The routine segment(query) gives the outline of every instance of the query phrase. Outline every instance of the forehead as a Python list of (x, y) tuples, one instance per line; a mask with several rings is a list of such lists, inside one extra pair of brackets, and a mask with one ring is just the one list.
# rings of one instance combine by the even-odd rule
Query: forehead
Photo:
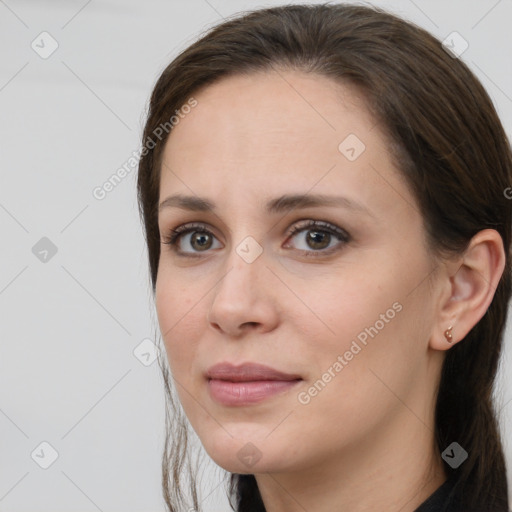
[(199, 104), (179, 124), (174, 127), (169, 138), (169, 145), (178, 144), (181, 150), (200, 149), (206, 145), (216, 147), (216, 153), (229, 153), (232, 159), (240, 156), (245, 159), (254, 155), (262, 156), (261, 148), (255, 143), (288, 147), (305, 139), (313, 141), (317, 144), (324, 140), (326, 146), (343, 138), (350, 133), (357, 132), (364, 138), (364, 132), (376, 125), (367, 110), (365, 100), (354, 87), (337, 83), (331, 79), (315, 74), (308, 74), (298, 71), (283, 70), (230, 76), (204, 88), (194, 95)]
[[(227, 77), (204, 88), (194, 95), (197, 105), (173, 129), (165, 145), (161, 173), (161, 196), (172, 190), (218, 196), (236, 189), (238, 195), (249, 198), (252, 194), (282, 190), (288, 192), (304, 192), (314, 186), (317, 192), (325, 192), (341, 186), (363, 198), (370, 194), (372, 187), (382, 184), (382, 176), (394, 172), (383, 136), (367, 109), (364, 97), (354, 88), (315, 74), (280, 70)], [(370, 168), (378, 165), (377, 174)]]

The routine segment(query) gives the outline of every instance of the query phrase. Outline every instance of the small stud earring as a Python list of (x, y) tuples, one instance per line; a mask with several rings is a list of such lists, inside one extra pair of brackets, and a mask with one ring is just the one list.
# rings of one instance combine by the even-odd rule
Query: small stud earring
[(452, 335), (451, 331), (453, 326), (450, 326), (444, 333), (445, 336), (448, 342), (448, 343), (452, 343)]

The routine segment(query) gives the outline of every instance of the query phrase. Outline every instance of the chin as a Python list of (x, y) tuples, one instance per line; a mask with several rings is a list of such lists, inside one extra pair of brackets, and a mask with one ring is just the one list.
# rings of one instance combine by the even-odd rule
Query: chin
[(247, 474), (266, 472), (272, 472), (281, 470), (282, 461), (284, 460), (282, 454), (276, 453), (271, 443), (265, 441), (264, 439), (251, 441), (249, 436), (236, 436), (230, 437), (224, 430), (221, 439), (213, 439), (211, 435), (206, 439), (202, 440), (204, 448), (212, 460), (219, 466), (232, 473)]

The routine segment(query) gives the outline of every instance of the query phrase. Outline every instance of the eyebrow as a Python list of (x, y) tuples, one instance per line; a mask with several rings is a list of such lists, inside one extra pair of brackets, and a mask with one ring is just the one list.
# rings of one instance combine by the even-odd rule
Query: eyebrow
[[(336, 206), (341, 207), (361, 213), (374, 216), (370, 210), (362, 204), (342, 196), (335, 196), (320, 194), (286, 194), (268, 201), (265, 206), (265, 209), (268, 214), (274, 214), (285, 213), (294, 209), (325, 206)], [(196, 196), (188, 196), (180, 194), (176, 194), (168, 197), (159, 204), (159, 212), (166, 208), (174, 207), (186, 210), (202, 212), (215, 212), (216, 208), (215, 203), (207, 199)]]

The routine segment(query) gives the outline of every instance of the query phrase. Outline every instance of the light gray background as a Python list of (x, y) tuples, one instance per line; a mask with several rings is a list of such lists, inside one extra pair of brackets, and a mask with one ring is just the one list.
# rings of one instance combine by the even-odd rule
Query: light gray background
[[(171, 59), (207, 28), (236, 11), (283, 3), (232, 0), (146, 1), (97, 0), (47, 1), (0, 0), (0, 158), (0, 318), (0, 511), (164, 511), (160, 487), (160, 458), (163, 447), (164, 395), (157, 361), (146, 367), (148, 357), (145, 345), (136, 351), (143, 339), (154, 339), (156, 320), (150, 296), (145, 246), (139, 220), (135, 192), (136, 168), (101, 201), (92, 194), (138, 150), (146, 103), (155, 80)], [(457, 30), (470, 45), (462, 57), (480, 78), (494, 100), (509, 135), (512, 131), (512, 75), (511, 0), (447, 1), (399, 0), (374, 2), (418, 23), (442, 39)], [(499, 379), (499, 399), (509, 467), (512, 459), (512, 410), (511, 333), (509, 329)], [(228, 510), (222, 485), (218, 486), (220, 470), (211, 462), (204, 491), (206, 510)], [(30, 45), (46, 30), (60, 45), (52, 55), (44, 60)], [(58, 248), (56, 254), (43, 263), (31, 250), (45, 236)], [(48, 442), (59, 456), (47, 470), (38, 465), (50, 461), (51, 452), (42, 442)], [(512, 487), (512, 468), (508, 480)]]

